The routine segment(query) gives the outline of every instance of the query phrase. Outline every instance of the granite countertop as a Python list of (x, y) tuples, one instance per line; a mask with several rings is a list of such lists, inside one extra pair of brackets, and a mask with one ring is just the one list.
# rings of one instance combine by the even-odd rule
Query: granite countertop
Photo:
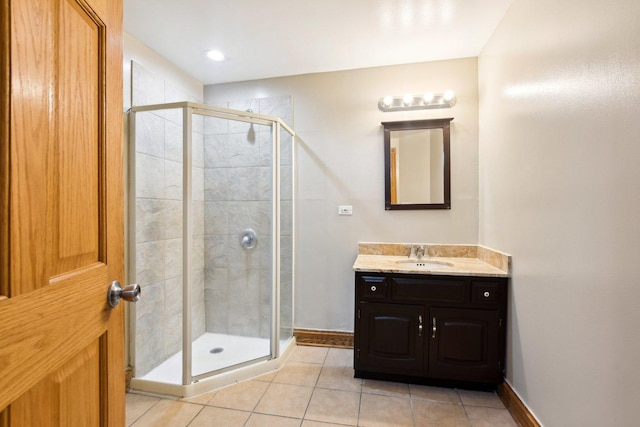
[[(492, 249), (477, 245), (448, 245), (421, 243), (413, 243), (427, 248), (428, 256), (420, 259), (414, 258), (409, 258), (409, 244), (365, 243), (359, 243), (358, 255), (353, 266), (354, 271), (440, 275), (473, 276), (502, 277), (509, 277), (511, 270), (511, 256)], [(429, 267), (429, 263), (435, 264)]]

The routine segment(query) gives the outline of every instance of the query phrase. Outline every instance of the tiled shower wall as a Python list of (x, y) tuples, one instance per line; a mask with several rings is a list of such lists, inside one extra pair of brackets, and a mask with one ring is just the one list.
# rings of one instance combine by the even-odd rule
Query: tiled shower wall
[[(136, 113), (135, 193), (136, 280), (142, 287), (142, 297), (135, 308), (135, 376), (141, 377), (172, 355), (181, 350), (182, 332), (182, 291), (183, 203), (183, 152), (182, 109)], [(204, 333), (204, 179), (203, 140), (204, 123), (201, 117), (194, 116), (192, 140), (193, 146), (193, 180), (194, 242), (192, 262), (192, 328), (194, 338)], [(171, 102), (186, 101), (187, 97), (168, 82), (159, 78), (134, 62), (132, 66), (132, 105), (136, 106)], [(197, 102), (202, 100), (188, 99)]]
[[(206, 222), (205, 227), (205, 315), (207, 331), (235, 335), (269, 338), (271, 323), (272, 251), (271, 229), (272, 225), (272, 177), (274, 160), (272, 156), (272, 135), (270, 127), (205, 117), (204, 167), (205, 209)], [(281, 176), (282, 223), (281, 250), (288, 273), (283, 274), (281, 281), (282, 290), (291, 293), (292, 213), (291, 136), (282, 131)], [(292, 115), (291, 97), (285, 96), (228, 102), (218, 106), (280, 117), (287, 123), (291, 123)], [(255, 248), (246, 251), (240, 244), (241, 234), (245, 229), (252, 229), (258, 234), (258, 242)], [(282, 298), (282, 312), (291, 320), (291, 296)]]

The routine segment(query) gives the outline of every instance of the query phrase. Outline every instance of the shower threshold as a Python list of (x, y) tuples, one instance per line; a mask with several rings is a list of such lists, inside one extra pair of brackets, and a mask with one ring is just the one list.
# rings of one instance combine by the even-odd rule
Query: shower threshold
[[(205, 333), (194, 342), (194, 355), (197, 348), (199, 357), (194, 357), (194, 365), (198, 371), (208, 369), (206, 372), (216, 371), (213, 375), (187, 385), (180, 384), (180, 377), (182, 361), (182, 355), (180, 351), (144, 377), (135, 377), (131, 379), (130, 392), (181, 398), (188, 398), (245, 380), (276, 371), (282, 367), (296, 346), (295, 337), (291, 337), (280, 342), (280, 358), (268, 358), (268, 350), (263, 349), (262, 339), (226, 335), (222, 334)], [(217, 364), (212, 363), (206, 356), (222, 356), (233, 355), (237, 357), (226, 362)], [(224, 347), (224, 352), (214, 354), (208, 353), (214, 347)], [(208, 363), (199, 365), (201, 358)], [(267, 338), (263, 341), (268, 343)]]
[[(270, 355), (270, 339), (228, 335), (208, 332), (193, 340), (192, 351), (192, 371), (195, 376), (218, 370), (250, 360), (261, 358)], [(181, 384), (182, 378), (182, 351), (173, 355), (140, 379), (149, 381), (172, 384)], [(217, 349), (213, 353), (212, 349)]]

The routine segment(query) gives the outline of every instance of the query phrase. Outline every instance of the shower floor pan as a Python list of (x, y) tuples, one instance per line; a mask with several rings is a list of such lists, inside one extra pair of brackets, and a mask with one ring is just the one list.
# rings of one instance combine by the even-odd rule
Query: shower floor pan
[[(213, 333), (205, 333), (192, 342), (192, 371), (194, 376), (214, 371), (255, 359), (270, 355), (270, 343), (269, 339), (237, 336)], [(165, 361), (140, 379), (155, 382), (173, 384), (182, 384), (182, 352), (178, 352)]]

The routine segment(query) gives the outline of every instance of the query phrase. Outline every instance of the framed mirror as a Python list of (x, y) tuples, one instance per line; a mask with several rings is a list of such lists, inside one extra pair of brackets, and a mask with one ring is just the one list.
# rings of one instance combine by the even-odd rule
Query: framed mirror
[(446, 209), (451, 209), (450, 172), (450, 123), (454, 118), (387, 122), (382, 122), (384, 129), (385, 187), (385, 210)]

